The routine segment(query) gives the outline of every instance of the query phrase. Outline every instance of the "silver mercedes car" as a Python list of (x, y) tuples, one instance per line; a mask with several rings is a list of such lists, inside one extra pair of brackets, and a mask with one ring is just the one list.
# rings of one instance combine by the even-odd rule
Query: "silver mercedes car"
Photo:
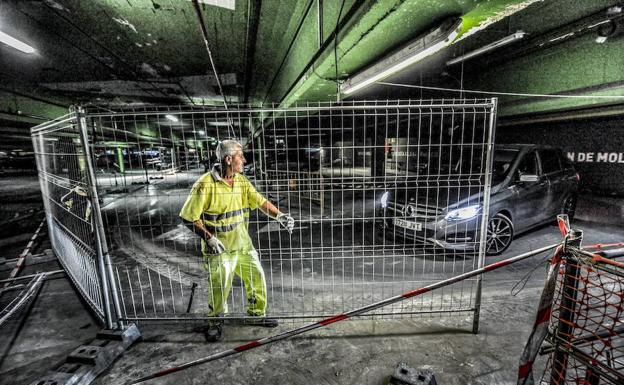
[[(554, 221), (556, 214), (566, 213), (571, 219), (575, 214), (579, 176), (561, 150), (551, 147), (523, 144), (495, 146), (492, 173), (492, 183), (489, 206), (489, 220), (487, 224), (486, 251), (487, 255), (499, 255), (507, 249), (516, 235), (548, 222)], [(388, 189), (382, 193), (376, 215), (381, 228), (380, 234), (386, 238), (430, 244), (454, 251), (477, 251), (479, 244), (481, 219), (483, 215), (483, 196), (481, 184), (469, 185), (436, 181), (428, 183), (416, 182)]]

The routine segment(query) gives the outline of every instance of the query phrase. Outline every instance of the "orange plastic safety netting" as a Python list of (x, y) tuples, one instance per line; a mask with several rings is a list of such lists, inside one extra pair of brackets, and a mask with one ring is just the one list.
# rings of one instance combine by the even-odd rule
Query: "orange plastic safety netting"
[(542, 354), (549, 354), (548, 361), (541, 379), (542, 384), (585, 384), (589, 385), (606, 384), (624, 384), (624, 249), (620, 244), (586, 248), (582, 250), (570, 249), (563, 260), (559, 271), (546, 346), (541, 349)]

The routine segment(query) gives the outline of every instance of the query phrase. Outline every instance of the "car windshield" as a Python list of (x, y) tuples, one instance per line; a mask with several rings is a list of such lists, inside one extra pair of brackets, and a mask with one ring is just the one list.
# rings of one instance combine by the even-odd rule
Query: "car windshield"
[(492, 185), (503, 181), (508, 174), (512, 164), (514, 160), (517, 156), (519, 151), (516, 149), (495, 149), (494, 154), (493, 164), (492, 171)]
[[(399, 162), (391, 163), (391, 166), (399, 169), (403, 168), (410, 172), (415, 172), (424, 176), (483, 176), (483, 167), (485, 163), (482, 157), (481, 151), (475, 150), (469, 151), (465, 149), (453, 149), (449, 147), (445, 148), (439, 147), (430, 147), (425, 151), (421, 151), (418, 158), (414, 159), (410, 157), (406, 157), (403, 162)], [(508, 174), (511, 166), (519, 153), (519, 149), (501, 148), (495, 148), (494, 153), (492, 176), (492, 184), (497, 184), (504, 180)]]
[[(509, 173), (511, 167), (519, 152), (517, 149), (503, 149), (499, 148), (494, 150), (492, 170), (492, 185), (495, 185), (503, 181)], [(460, 160), (457, 170), (461, 170), (461, 173), (471, 175), (482, 173), (482, 168), (485, 163), (482, 160), (481, 156), (474, 156), (470, 158)]]

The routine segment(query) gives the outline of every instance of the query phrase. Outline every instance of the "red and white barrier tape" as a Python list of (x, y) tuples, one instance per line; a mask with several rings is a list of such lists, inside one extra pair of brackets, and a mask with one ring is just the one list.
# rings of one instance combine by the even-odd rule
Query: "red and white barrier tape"
[(519, 385), (530, 385), (534, 384), (533, 371), (533, 365), (541, 345), (545, 338), (548, 332), (548, 327), (552, 310), (552, 305), (554, 300), (555, 288), (559, 271), (563, 247), (559, 246), (557, 249), (551, 261), (546, 281), (541, 296), (536, 317), (532, 331), (521, 355), (517, 383)]
[(556, 283), (563, 254), (571, 232), (570, 222), (567, 215), (558, 215), (557, 219), (559, 230), (565, 239), (563, 245), (558, 247), (551, 261), (544, 287), (541, 295), (537, 313), (533, 328), (528, 340), (521, 355), (518, 372), (517, 385), (534, 385), (533, 368), (534, 362), (541, 345), (547, 334), (551, 315), (555, 292)]
[(560, 246), (560, 244), (554, 244), (504, 260), (488, 265), (478, 269), (407, 292), (342, 314), (333, 316), (314, 323), (311, 323), (304, 326), (258, 340), (227, 350), (180, 365), (163, 370), (143, 377), (128, 384), (132, 385), (180, 371), (207, 362), (213, 361), (285, 339), (297, 335), (340, 321), (372, 311), (387, 305), (402, 301), (457, 282), (497, 269), (528, 258)]
[[(9, 279), (15, 278), (25, 263), (27, 255), (29, 254), (30, 250), (34, 244), (35, 241), (44, 225), (46, 221), (44, 218), (33, 235), (30, 239), (27, 245), (18, 258), (16, 265), (13, 269), (10, 274)], [(7, 282), (4, 286), (5, 288), (11, 283)]]

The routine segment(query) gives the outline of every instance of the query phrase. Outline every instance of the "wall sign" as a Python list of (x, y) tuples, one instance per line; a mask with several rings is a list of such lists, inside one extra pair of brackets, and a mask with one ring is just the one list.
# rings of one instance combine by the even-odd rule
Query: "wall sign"
[(549, 145), (562, 149), (574, 164), (581, 177), (581, 189), (594, 194), (624, 196), (624, 119), (614, 117), (610, 118), (599, 118), (557, 122), (536, 123), (519, 126), (502, 126), (497, 129), (496, 138), (496, 143), (531, 143)]

